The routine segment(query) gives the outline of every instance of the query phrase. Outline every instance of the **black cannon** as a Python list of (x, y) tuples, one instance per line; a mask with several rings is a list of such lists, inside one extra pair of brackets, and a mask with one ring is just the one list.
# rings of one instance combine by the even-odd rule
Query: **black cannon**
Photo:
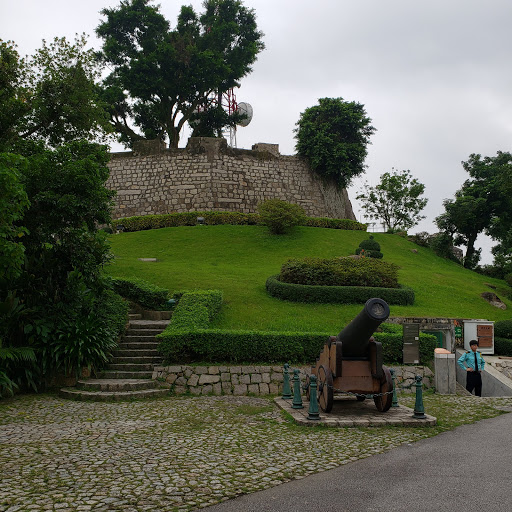
[[(380, 324), (388, 318), (390, 312), (388, 304), (383, 300), (376, 297), (368, 300), (360, 313), (336, 336), (329, 337), (317, 361), (316, 366), (312, 367), (312, 372), (317, 378), (318, 401), (322, 410), (327, 413), (332, 410), (335, 392), (340, 393), (351, 393), (361, 401), (365, 399), (367, 395), (372, 395), (377, 408), (380, 412), (385, 412), (391, 407), (393, 386), (390, 370), (383, 365), (383, 353), (381, 343), (375, 341), (372, 336)], [(306, 385), (306, 393), (309, 401), (309, 385)]]

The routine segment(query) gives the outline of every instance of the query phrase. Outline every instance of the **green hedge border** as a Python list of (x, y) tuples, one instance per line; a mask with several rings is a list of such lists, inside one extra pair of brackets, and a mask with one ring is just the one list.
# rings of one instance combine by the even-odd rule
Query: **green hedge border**
[[(181, 297), (176, 307), (169, 325), (162, 333), (156, 336), (160, 343), (158, 349), (164, 356), (166, 363), (202, 363), (225, 364), (251, 363), (268, 364), (288, 362), (307, 364), (313, 364), (320, 353), (327, 338), (338, 333), (271, 332), (262, 331), (208, 329), (209, 324), (221, 308), (222, 294), (217, 290), (203, 290), (192, 292), (180, 292)], [(383, 343), (384, 359), (388, 364), (402, 362), (403, 339), (402, 326), (395, 324), (382, 324), (382, 331), (374, 334), (375, 339)], [(438, 339), (432, 335), (420, 333), (420, 365), (431, 364)]]
[(169, 298), (169, 290), (159, 287), (141, 279), (133, 278), (134, 279), (111, 278), (114, 291), (121, 296), (137, 304), (146, 309), (153, 310), (170, 310), (168, 302)]
[[(121, 224), (126, 232), (130, 232), (168, 227), (189, 226), (193, 226), (197, 224), (197, 218), (202, 216), (205, 225), (253, 225), (260, 224), (260, 219), (258, 214), (237, 212), (219, 211), (193, 211), (189, 212), (156, 215), (135, 216), (117, 219), (112, 222), (112, 229), (116, 232)], [(347, 230), (355, 230), (366, 231), (367, 225), (348, 219), (335, 219), (320, 217), (308, 217), (304, 225), (310, 227), (317, 227)]]
[(368, 299), (376, 297), (380, 298), (393, 305), (412, 305), (415, 299), (414, 290), (411, 288), (403, 286), (399, 288), (360, 287), (352, 286), (325, 286), (303, 285), (288, 283), (282, 283), (278, 278), (278, 274), (269, 277), (266, 282), (266, 287), (267, 291), (271, 296), (282, 300), (286, 300), (296, 302), (317, 303), (360, 304), (364, 304)]
[(497, 336), (495, 336), (494, 341), (494, 347), (495, 355), (505, 356), (512, 357), (512, 339), (505, 338)]

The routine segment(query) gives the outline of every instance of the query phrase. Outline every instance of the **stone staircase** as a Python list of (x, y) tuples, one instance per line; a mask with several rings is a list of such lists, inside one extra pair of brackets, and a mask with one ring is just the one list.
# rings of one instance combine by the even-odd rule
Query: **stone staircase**
[(129, 316), (129, 324), (110, 362), (104, 371), (97, 373), (97, 378), (79, 379), (74, 388), (61, 388), (60, 396), (74, 400), (117, 401), (153, 397), (168, 396), (169, 388), (152, 379), (153, 367), (162, 364), (162, 357), (157, 350), (158, 343), (154, 337), (164, 330), (170, 320), (171, 312), (149, 311), (144, 311), (136, 313), (131, 312)]

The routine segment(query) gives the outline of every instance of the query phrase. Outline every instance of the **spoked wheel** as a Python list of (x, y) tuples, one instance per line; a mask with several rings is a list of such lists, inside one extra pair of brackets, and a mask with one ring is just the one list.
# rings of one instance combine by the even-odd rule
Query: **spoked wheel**
[(305, 390), (306, 400), (309, 401), (310, 401), (310, 376), (308, 375), (306, 375), (305, 382)]
[(374, 397), (374, 401), (377, 408), (380, 412), (385, 412), (389, 410), (392, 404), (392, 395), (393, 387), (391, 375), (390, 371), (387, 367), (383, 367), (384, 375), (385, 378), (383, 380), (380, 387), (380, 393), (390, 393), (388, 394)]
[(318, 397), (318, 402), (321, 408), (325, 413), (329, 413), (332, 409), (333, 405), (333, 381), (332, 374), (329, 368), (322, 365), (318, 370), (318, 389), (317, 393)]

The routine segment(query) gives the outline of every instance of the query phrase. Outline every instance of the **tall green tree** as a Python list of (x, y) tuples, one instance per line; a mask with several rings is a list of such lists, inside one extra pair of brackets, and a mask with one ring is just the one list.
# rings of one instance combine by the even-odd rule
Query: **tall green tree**
[(454, 200), (448, 199), (444, 201), (445, 212), (436, 218), (436, 222), (439, 228), (452, 236), (455, 245), (466, 245), (466, 252), (464, 259), (464, 266), (468, 268), (474, 268), (479, 261), (480, 251), (475, 248), (476, 239), (480, 233), (485, 233), (499, 242), (497, 252), (502, 252), (501, 244), (504, 248), (510, 243), (512, 228), (512, 153), (498, 151), (496, 157), (483, 157), (478, 154), (471, 154), (468, 160), (461, 163), (470, 176), (456, 193)]
[(361, 201), (365, 218), (373, 219), (382, 221), (387, 230), (394, 230), (401, 229), (406, 231), (416, 225), (424, 218), (420, 213), (426, 206), (428, 199), (421, 197), (426, 187), (411, 175), (409, 170), (398, 171), (393, 168), (392, 172), (387, 172), (380, 176), (380, 184), (371, 187), (366, 181), (364, 188), (356, 198)]
[(205, 0), (203, 13), (199, 15), (189, 6), (183, 6), (174, 29), (159, 11), (158, 6), (150, 5), (150, 0), (123, 0), (117, 8), (105, 9), (101, 12), (106, 18), (95, 31), (104, 42), (99, 56), (112, 71), (104, 81), (104, 99), (110, 106), (110, 119), (120, 141), (130, 147), (135, 140), (160, 138), (168, 141), (171, 147), (177, 147), (181, 130), (199, 106), (209, 107), (209, 97), (239, 85), (239, 80), (249, 73), (258, 53), (263, 49), (262, 34), (257, 28), (254, 10), (245, 7), (240, 0)]
[(367, 146), (370, 142), (370, 136), (375, 132), (375, 128), (371, 125), (371, 120), (367, 115), (363, 104), (355, 102), (348, 102), (340, 98), (321, 98), (318, 105), (308, 108), (301, 114), (295, 130), (296, 148), (297, 154), (307, 158), (313, 171), (326, 178), (333, 180), (339, 187), (346, 187), (351, 183), (352, 179), (365, 171), (364, 161), (367, 155)]
[(9, 150), (20, 140), (40, 140), (54, 147), (62, 143), (80, 138), (90, 140), (102, 139), (110, 129), (106, 108), (100, 99), (97, 82), (100, 76), (100, 72), (94, 52), (86, 49), (86, 36), (77, 36), (72, 44), (64, 38), (56, 38), (50, 43), (43, 41), (42, 47), (29, 57), (21, 58), (14, 43), (0, 41), (0, 150)]

